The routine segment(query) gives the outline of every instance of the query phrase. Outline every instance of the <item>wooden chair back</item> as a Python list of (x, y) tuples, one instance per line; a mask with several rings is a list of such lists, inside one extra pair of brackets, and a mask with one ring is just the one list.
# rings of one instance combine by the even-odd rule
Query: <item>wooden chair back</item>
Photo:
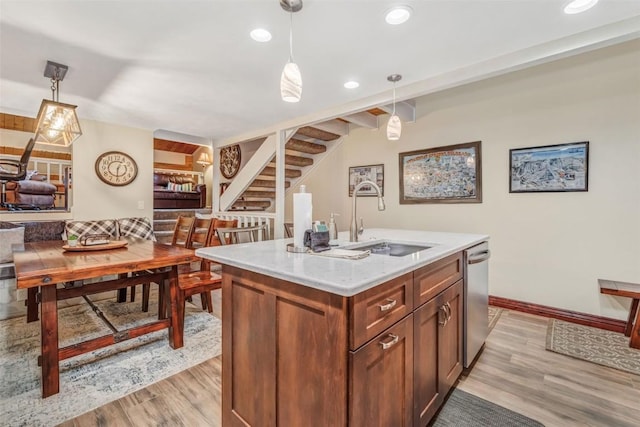
[(208, 218), (210, 219), (196, 218), (194, 221), (192, 231), (187, 244), (186, 247), (190, 249), (195, 249), (202, 248), (207, 246), (210, 240), (211, 235), (213, 232), (213, 227), (214, 219)]
[(234, 228), (217, 228), (216, 231), (219, 240), (223, 245), (230, 244), (235, 244), (245, 242), (254, 242), (262, 240), (267, 240), (266, 229), (266, 224), (261, 224), (263, 225)]
[(293, 224), (292, 222), (290, 223), (284, 223), (285, 235), (286, 238), (292, 238), (293, 236)]
[(176, 224), (172, 238), (171, 245), (178, 246), (186, 247), (189, 241), (192, 232), (195, 219), (194, 217), (183, 216), (179, 216), (177, 220)]
[[(233, 228), (237, 227), (238, 221), (237, 219), (231, 220), (223, 220), (215, 218), (213, 226), (213, 231), (210, 238), (210, 242), (207, 246), (219, 246), (220, 242), (216, 230), (218, 228)], [(224, 243), (230, 243), (229, 241)]]

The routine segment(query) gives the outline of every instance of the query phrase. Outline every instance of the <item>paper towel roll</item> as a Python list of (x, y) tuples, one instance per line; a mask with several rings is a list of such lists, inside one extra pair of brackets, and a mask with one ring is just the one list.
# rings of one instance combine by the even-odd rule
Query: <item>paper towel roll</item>
[(305, 193), (305, 186), (300, 186), (300, 193), (294, 193), (293, 198), (293, 219), (294, 231), (293, 235), (294, 241), (294, 246), (298, 248), (304, 248), (304, 234), (306, 230), (311, 229), (312, 223), (312, 197), (311, 193)]

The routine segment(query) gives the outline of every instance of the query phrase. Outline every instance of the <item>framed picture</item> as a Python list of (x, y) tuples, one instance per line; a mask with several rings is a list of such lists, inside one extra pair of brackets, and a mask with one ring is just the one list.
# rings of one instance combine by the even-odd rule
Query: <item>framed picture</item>
[(510, 169), (509, 189), (510, 193), (531, 192), (557, 192), (588, 191), (588, 152), (589, 142), (579, 142), (574, 143), (515, 149), (510, 150)]
[(400, 189), (400, 204), (433, 203), (481, 203), (482, 199), (481, 184), (481, 141), (407, 152), (399, 153)]
[[(355, 186), (361, 182), (366, 180), (374, 182), (379, 186), (384, 196), (384, 164), (379, 164), (375, 165), (349, 167), (349, 197), (352, 197)], [(369, 185), (364, 185), (358, 192), (358, 196), (377, 196), (375, 189)]]

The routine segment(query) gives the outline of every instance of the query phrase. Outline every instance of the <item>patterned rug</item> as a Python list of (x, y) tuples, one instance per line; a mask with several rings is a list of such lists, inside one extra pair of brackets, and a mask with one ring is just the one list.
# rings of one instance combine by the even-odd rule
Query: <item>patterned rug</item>
[(640, 350), (629, 348), (629, 338), (623, 334), (554, 319), (550, 319), (547, 330), (546, 349), (551, 351), (635, 374), (640, 376)]
[[(187, 302), (185, 324), (185, 346), (175, 351), (169, 346), (166, 329), (63, 361), (60, 368), (60, 393), (45, 399), (41, 398), (41, 371), (36, 362), (40, 351), (40, 322), (26, 323), (25, 316), (0, 322), (0, 415), (0, 426), (52, 426), (75, 417), (221, 354), (221, 320)], [(110, 332), (85, 303), (84, 303), (59, 310), (59, 339), (61, 347), (89, 337), (96, 337)], [(112, 299), (95, 302), (118, 329), (149, 322), (157, 311), (157, 305), (151, 302), (148, 314), (140, 311), (140, 302), (118, 304)]]
[(488, 313), (489, 319), (488, 326), (489, 332), (492, 330), (497, 323), (503, 311), (503, 309), (492, 306), (488, 306)]
[(543, 424), (515, 412), (458, 389), (454, 389), (433, 422), (431, 427), (540, 427), (544, 427)]

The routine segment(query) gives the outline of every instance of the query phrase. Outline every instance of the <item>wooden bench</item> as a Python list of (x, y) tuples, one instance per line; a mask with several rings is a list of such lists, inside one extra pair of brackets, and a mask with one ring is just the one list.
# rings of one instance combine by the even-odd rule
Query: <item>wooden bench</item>
[(638, 309), (640, 297), (640, 284), (614, 281), (602, 279), (598, 279), (601, 294), (605, 294), (632, 298), (632, 302), (628, 319), (625, 331), (625, 336), (630, 336), (630, 341), (629, 346), (632, 348), (640, 349), (640, 314)]

